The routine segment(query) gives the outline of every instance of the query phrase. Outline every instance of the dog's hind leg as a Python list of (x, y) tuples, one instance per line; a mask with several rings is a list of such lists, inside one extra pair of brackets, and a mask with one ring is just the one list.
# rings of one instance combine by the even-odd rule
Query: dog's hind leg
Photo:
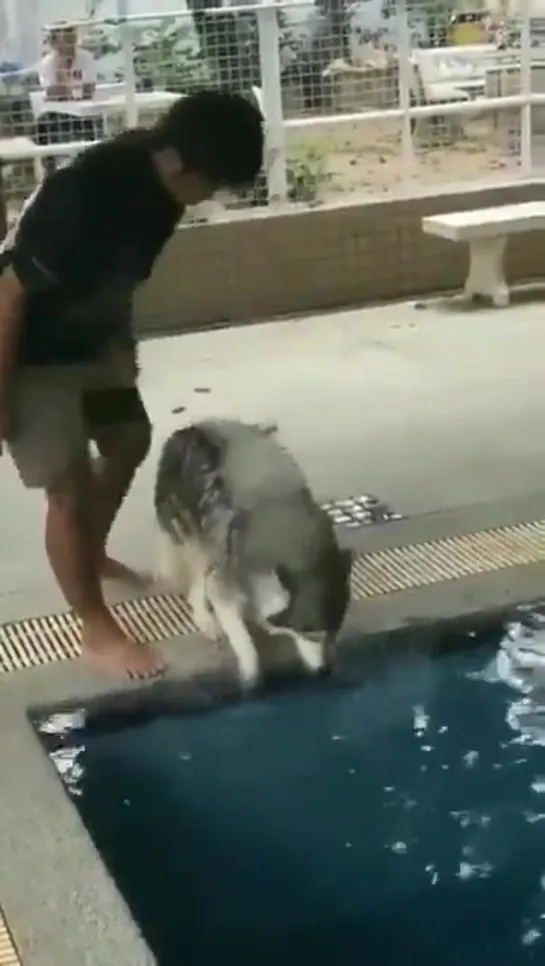
[(189, 570), (187, 561), (185, 544), (176, 542), (172, 537), (160, 528), (158, 532), (155, 572), (155, 577), (159, 584), (163, 584), (174, 592), (186, 596), (190, 580)]
[(205, 636), (215, 639), (219, 636), (219, 629), (206, 598), (206, 578), (208, 563), (205, 553), (197, 541), (191, 538), (185, 538), (179, 542), (172, 539), (168, 534), (161, 530), (159, 534), (159, 542), (156, 572), (157, 578), (172, 592), (184, 596), (191, 608), (196, 626)]
[(207, 584), (210, 561), (202, 546), (196, 542), (192, 541), (188, 553), (188, 559), (190, 574), (190, 580), (187, 595), (187, 601), (191, 608), (196, 626), (204, 635), (214, 640), (219, 638), (221, 634), (221, 629), (216, 619), (208, 598)]
[(187, 601), (191, 608), (194, 620), (197, 627), (204, 635), (212, 639), (217, 639), (220, 635), (220, 628), (209, 603), (207, 595), (207, 582), (206, 571), (204, 570), (198, 573), (193, 573), (193, 578), (187, 594)]
[(253, 688), (258, 684), (260, 676), (259, 656), (244, 620), (244, 602), (234, 589), (225, 585), (215, 573), (209, 573), (206, 582), (206, 593), (207, 599), (224, 634), (236, 657), (241, 683), (244, 688)]

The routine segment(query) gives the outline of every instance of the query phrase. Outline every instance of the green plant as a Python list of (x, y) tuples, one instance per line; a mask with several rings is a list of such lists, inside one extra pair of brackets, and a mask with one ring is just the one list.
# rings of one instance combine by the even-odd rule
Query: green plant
[[(209, 14), (205, 6), (198, 5), (192, 12), (192, 18), (158, 17), (156, 22), (133, 27), (132, 34), (136, 75), (142, 86), (156, 86), (176, 92), (187, 93), (204, 86), (223, 85), (249, 91), (252, 85), (260, 83), (259, 53), (256, 16), (253, 12), (232, 13), (227, 9), (225, 15)], [(98, 60), (113, 54), (115, 63), (111, 70), (116, 80), (123, 81), (123, 68), (120, 62), (121, 45), (118, 27), (112, 22), (87, 28), (85, 32), (84, 44)], [(289, 26), (283, 11), (278, 11), (281, 35), (281, 57), (296, 58), (300, 45)]]
[(188, 93), (197, 88), (213, 84), (215, 79), (209, 65), (201, 56), (193, 27), (190, 22), (180, 23), (172, 19), (163, 21), (158, 27), (143, 29), (134, 39), (134, 60), (136, 76), (140, 81), (149, 86), (156, 86), (175, 92)]
[(82, 37), (82, 42), (85, 48), (89, 50), (97, 60), (106, 56), (119, 53), (121, 49), (121, 45), (118, 33), (114, 30), (97, 25), (88, 27)]
[(331, 179), (331, 175), (328, 171), (324, 155), (314, 148), (309, 148), (303, 154), (288, 162), (287, 176), (288, 186), (288, 197), (290, 201), (313, 202), (319, 200), (320, 191)]

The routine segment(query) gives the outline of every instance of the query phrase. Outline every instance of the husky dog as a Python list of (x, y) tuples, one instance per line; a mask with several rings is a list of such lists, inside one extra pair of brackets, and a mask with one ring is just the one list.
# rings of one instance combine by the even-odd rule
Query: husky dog
[(235, 420), (211, 419), (175, 431), (166, 441), (158, 465), (154, 498), (160, 541), (158, 577), (188, 598), (198, 628), (215, 639), (223, 634), (235, 653), (242, 684), (250, 688), (259, 682), (259, 658), (247, 625), (259, 626), (272, 635), (290, 635), (304, 664), (313, 671), (327, 670), (333, 661), (335, 640), (346, 613), (349, 600), (351, 553), (339, 548), (331, 520), (313, 498), (299, 465), (275, 437), (276, 426), (261, 427)]

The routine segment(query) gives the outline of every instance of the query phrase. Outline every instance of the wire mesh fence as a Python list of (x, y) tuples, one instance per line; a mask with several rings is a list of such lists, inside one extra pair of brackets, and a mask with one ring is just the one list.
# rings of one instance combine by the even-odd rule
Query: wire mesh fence
[(0, 72), (0, 158), (3, 162), (3, 193), (10, 217), (38, 179), (87, 143), (115, 134), (128, 125), (152, 123), (176, 98), (205, 86), (226, 86), (246, 92), (260, 105), (265, 118), (268, 142), (266, 179), (251, 196), (228, 202), (232, 207), (276, 202), (309, 203), (348, 200), (458, 182), (511, 180), (541, 167), (545, 134), (545, 40), (536, 21), (479, 14), (454, 14), (440, 0), (381, 0), (351, 3), (346, 0), (282, 1), (221, 7), (212, 0), (189, 0), (189, 8), (165, 16), (153, 13), (81, 22), (74, 28), (43, 29), (43, 58), (37, 65)]
[[(313, 104), (286, 86), (284, 104), (288, 127), (288, 156), (306, 165), (308, 181), (314, 181), (319, 195), (323, 198), (399, 191), (417, 186), (509, 179), (521, 172), (521, 105), (499, 102), (500, 98), (522, 97), (520, 28), (514, 21), (507, 36), (505, 21), (485, 15), (452, 15), (448, 6), (417, 0), (409, 5), (388, 2), (369, 15), (367, 4), (356, 4), (345, 12), (342, 32), (334, 21), (337, 10), (329, 8), (329, 29), (322, 15), (320, 94)], [(296, 118), (313, 114), (350, 115), (350, 123), (301, 129)]]

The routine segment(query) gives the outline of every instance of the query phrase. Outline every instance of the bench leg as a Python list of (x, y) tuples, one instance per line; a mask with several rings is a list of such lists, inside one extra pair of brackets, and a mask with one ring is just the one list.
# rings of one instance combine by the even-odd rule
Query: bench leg
[(477, 296), (489, 297), (496, 307), (506, 307), (509, 303), (509, 290), (504, 273), (504, 254), (507, 237), (495, 237), (474, 240), (470, 242), (469, 249), (470, 264), (464, 291), (465, 297), (470, 300)]

